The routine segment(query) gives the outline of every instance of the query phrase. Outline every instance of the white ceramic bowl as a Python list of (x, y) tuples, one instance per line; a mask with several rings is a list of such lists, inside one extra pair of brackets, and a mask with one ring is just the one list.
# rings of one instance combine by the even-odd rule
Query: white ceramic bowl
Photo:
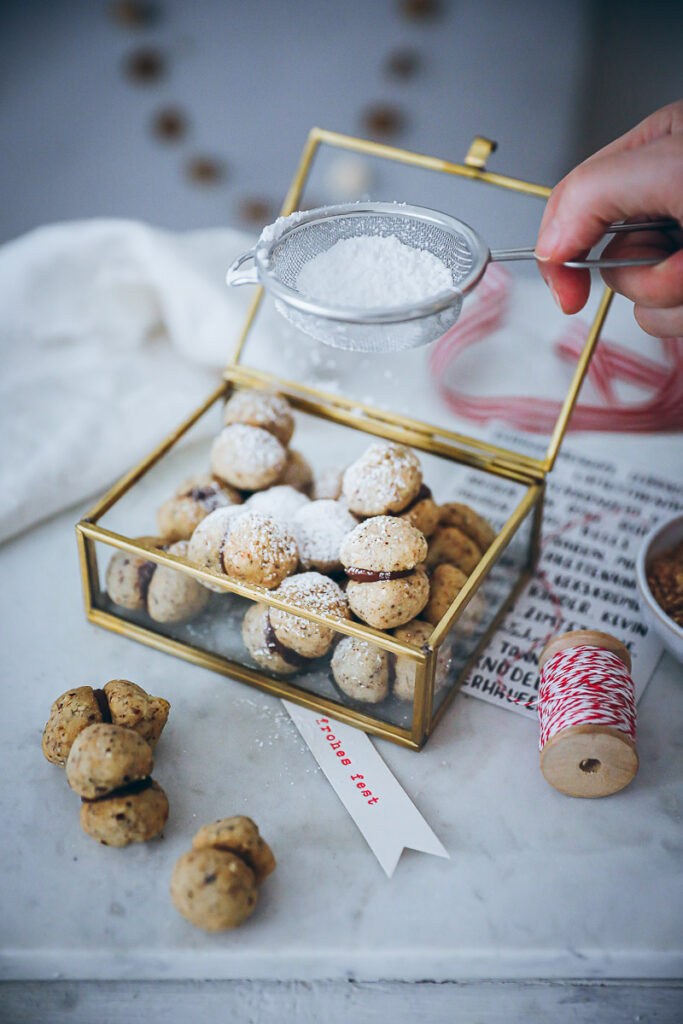
[(677, 545), (683, 538), (683, 515), (679, 514), (673, 518), (657, 525), (643, 540), (636, 563), (636, 577), (641, 612), (647, 626), (654, 630), (665, 646), (679, 662), (683, 662), (683, 628), (677, 625), (664, 611), (654, 598), (647, 581), (646, 570), (654, 556)]

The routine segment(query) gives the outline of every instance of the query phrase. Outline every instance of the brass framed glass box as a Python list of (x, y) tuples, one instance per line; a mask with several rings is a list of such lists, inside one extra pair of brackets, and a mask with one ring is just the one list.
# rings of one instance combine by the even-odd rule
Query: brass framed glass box
[[(271, 357), (259, 357), (258, 317), (265, 301), (260, 289), (252, 303), (223, 381), (177, 429), (98, 501), (76, 527), (87, 617), (91, 622), (271, 693), (291, 700), (411, 748), (421, 749), (500, 619), (531, 572), (538, 555), (546, 474), (552, 467), (610, 304), (611, 292), (602, 294), (545, 455), (530, 455), (392, 410), (388, 407), (264, 369)], [(202, 569), (181, 556), (156, 546), (150, 536), (155, 510), (183, 478), (206, 469), (210, 436), (220, 430), (222, 405), (233, 390), (247, 387), (279, 390), (294, 409), (298, 431), (311, 440), (318, 452), (334, 453), (337, 462), (347, 464), (375, 437), (411, 446), (420, 457), (429, 486), (455, 499), (464, 491), (490, 488), (496, 491), (496, 536), (422, 647), (354, 620), (334, 618), (294, 606), (271, 591)], [(473, 183), (478, 189), (487, 185), (509, 194), (545, 198), (550, 189), (486, 171), (485, 162), (494, 145), (477, 138), (464, 164), (457, 164), (313, 128), (281, 213), (288, 213), (304, 205), (304, 189), (321, 148), (350, 151), (376, 161)], [(113, 602), (106, 589), (106, 567), (116, 550), (210, 586), (204, 607), (188, 622), (159, 622), (146, 607), (127, 609)], [(245, 613), (256, 605), (290, 612), (329, 628), (335, 638), (325, 656), (309, 660), (285, 676), (266, 671), (251, 658), (241, 637)], [(335, 683), (330, 661), (338, 642), (347, 635), (365, 643), (386, 664), (389, 676), (400, 674), (405, 684), (375, 703), (362, 702), (343, 693)], [(247, 364), (250, 342), (255, 337), (254, 358)], [(272, 337), (272, 320), (265, 333)]]

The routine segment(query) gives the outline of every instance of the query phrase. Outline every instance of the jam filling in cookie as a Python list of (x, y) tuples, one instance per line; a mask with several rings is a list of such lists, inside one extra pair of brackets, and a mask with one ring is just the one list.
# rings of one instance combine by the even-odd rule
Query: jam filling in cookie
[(119, 797), (133, 795), (140, 793), (152, 787), (154, 781), (151, 776), (133, 781), (125, 785), (109, 791), (101, 795), (94, 797), (81, 797), (82, 803), (96, 803), (104, 801), (114, 797)]
[(222, 492), (222, 486), (218, 481), (213, 485), (192, 488), (179, 497), (186, 497), (196, 501), (205, 512), (211, 512), (224, 505), (224, 500)]
[(112, 716), (107, 696), (104, 690), (99, 688), (93, 690), (93, 694), (98, 705), (102, 718), (102, 722), (109, 724), (112, 724)]
[(357, 582), (374, 582), (392, 580), (403, 578), (412, 575), (414, 568), (409, 569), (386, 571), (374, 571), (352, 566), (346, 568), (345, 572), (348, 578)]
[(300, 668), (304, 667), (310, 660), (283, 644), (277, 637), (271, 623), (269, 614), (265, 616), (264, 631), (264, 642), (270, 654), (278, 655), (284, 661), (293, 667)]

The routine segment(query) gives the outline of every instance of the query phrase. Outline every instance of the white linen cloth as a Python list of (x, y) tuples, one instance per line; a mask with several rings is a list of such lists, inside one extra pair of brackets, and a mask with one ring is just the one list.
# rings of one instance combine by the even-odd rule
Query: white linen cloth
[(229, 228), (173, 234), (132, 221), (100, 219), (42, 227), (0, 248), (0, 432), (1, 436), (0, 541), (65, 507), (102, 490), (139, 459), (202, 399), (218, 381), (254, 290), (226, 288), (225, 271), (235, 257), (251, 245), (250, 237)]

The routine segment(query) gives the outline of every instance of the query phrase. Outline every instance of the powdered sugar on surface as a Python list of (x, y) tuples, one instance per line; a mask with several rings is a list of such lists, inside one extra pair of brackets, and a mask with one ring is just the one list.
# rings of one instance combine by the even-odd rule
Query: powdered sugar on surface
[(405, 245), (396, 235), (384, 236), (365, 235), (340, 240), (305, 263), (298, 275), (297, 286), (302, 293), (312, 299), (336, 307), (355, 307), (365, 309), (393, 308), (423, 301), (453, 288), (452, 274), (443, 262), (430, 252)]

